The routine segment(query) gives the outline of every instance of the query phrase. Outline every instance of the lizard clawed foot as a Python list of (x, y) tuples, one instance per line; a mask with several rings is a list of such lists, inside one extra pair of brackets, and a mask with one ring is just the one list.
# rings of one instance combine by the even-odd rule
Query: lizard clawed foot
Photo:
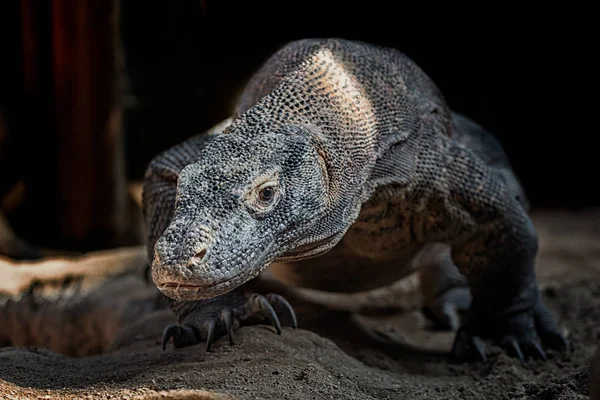
[(285, 317), (293, 328), (297, 328), (297, 319), (294, 311), (290, 304), (282, 296), (275, 294), (269, 294), (265, 296), (254, 294), (247, 298), (241, 293), (231, 293), (209, 300), (185, 303), (181, 308), (180, 316), (181, 324), (177, 325), (173, 324), (166, 327), (163, 332), (162, 345), (164, 351), (169, 340), (173, 337), (173, 343), (175, 348), (191, 346), (202, 342), (206, 343), (206, 351), (210, 351), (211, 345), (220, 337), (227, 335), (230, 345), (235, 345), (233, 332), (243, 325), (254, 325), (269, 321), (279, 335), (282, 331), (280, 317)]
[(544, 348), (560, 351), (568, 350), (568, 341), (559, 329), (545, 305), (539, 300), (533, 312), (513, 314), (492, 320), (480, 320), (476, 318), (466, 322), (458, 331), (452, 349), (452, 354), (455, 359), (474, 361), (487, 361), (486, 348), (484, 340), (490, 340), (501, 347), (509, 354), (519, 359), (522, 364), (530, 357), (545, 361), (549, 360)]

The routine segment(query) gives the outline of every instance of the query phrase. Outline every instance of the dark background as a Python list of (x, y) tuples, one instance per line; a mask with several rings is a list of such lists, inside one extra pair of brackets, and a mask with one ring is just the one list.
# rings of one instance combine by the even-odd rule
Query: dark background
[(141, 9), (133, 3), (124, 3), (122, 10), (122, 33), (127, 59), (127, 67), (132, 89), (139, 98), (139, 106), (126, 114), (127, 152), (139, 156), (139, 163), (129, 164), (131, 177), (142, 177), (144, 163), (156, 152), (227, 117), (231, 100), (251, 73), (274, 51), (288, 41), (301, 38), (334, 36), (365, 41), (398, 48), (416, 61), (433, 79), (442, 90), (452, 108), (473, 118), (495, 134), (504, 146), (535, 207), (580, 207), (600, 205), (600, 199), (594, 183), (597, 167), (594, 132), (598, 128), (591, 124), (594, 111), (590, 113), (591, 75), (586, 72), (592, 56), (584, 19), (570, 18), (565, 8), (550, 18), (548, 11), (526, 15), (522, 9), (457, 10), (430, 14), (427, 6), (422, 10), (401, 12), (395, 2), (380, 4), (360, 3), (360, 7), (342, 6), (325, 10), (322, 5), (306, 11), (305, 6), (260, 9), (254, 1), (242, 9), (227, 1), (209, 2), (203, 7), (199, 0), (176, 6), (149, 5)]
[[(596, 187), (597, 177), (596, 75), (591, 64), (597, 50), (588, 16), (592, 11), (573, 7), (569, 9), (489, 7), (478, 9), (441, 9), (438, 5), (423, 3), (411, 10), (407, 3), (253, 2), (183, 0), (170, 2), (122, 1), (119, 7), (120, 42), (124, 51), (122, 131), (126, 174), (129, 180), (141, 180), (148, 163), (156, 154), (194, 134), (205, 130), (229, 116), (233, 101), (252, 72), (271, 54), (290, 40), (311, 37), (341, 37), (394, 47), (410, 56), (440, 87), (452, 108), (474, 119), (496, 135), (505, 148), (534, 208), (582, 208), (600, 205)], [(1, 6), (4, 72), (0, 77), (0, 111), (4, 110), (9, 134), (0, 139), (0, 192), (22, 171), (35, 175), (44, 171), (46, 162), (52, 163), (53, 136), (46, 133), (55, 122), (51, 107), (52, 82), (43, 80), (51, 56), (51, 28), (52, 2), (23, 0), (4, 2)], [(44, 107), (30, 109), (21, 84), (24, 80), (22, 28), (19, 20), (23, 3), (34, 4), (40, 41), (48, 43), (38, 52), (42, 90), (47, 96)], [(52, 211), (41, 209), (39, 201), (8, 216), (25, 236), (44, 241), (49, 233), (33, 226)], [(48, 180), (29, 196), (38, 199), (52, 189), (50, 168)], [(76, 198), (52, 209), (61, 211), (78, 203)], [(95, 70), (102, 80), (100, 64), (86, 66)], [(102, 89), (101, 82), (91, 91)], [(74, 44), (80, 38), (69, 38)], [(96, 207), (91, 199), (88, 207)]]

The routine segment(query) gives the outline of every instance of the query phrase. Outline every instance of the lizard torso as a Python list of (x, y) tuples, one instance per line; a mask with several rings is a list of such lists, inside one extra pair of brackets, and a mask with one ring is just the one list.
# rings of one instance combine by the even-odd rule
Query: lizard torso
[[(321, 216), (315, 227), (303, 237), (293, 250), (277, 256), (273, 270), (280, 270), (283, 264), (294, 284), (335, 291), (352, 291), (368, 289), (391, 283), (419, 268), (412, 260), (427, 244), (471, 233), (456, 231), (453, 222), (460, 217), (462, 229), (469, 226), (469, 215), (453, 206), (442, 166), (450, 146), (458, 146), (464, 152), (473, 153), (487, 164), (498, 167), (497, 172), (509, 171), (506, 180), (514, 183), (515, 196), (522, 195), (520, 186), (512, 174), (503, 152), (494, 139), (473, 122), (450, 110), (439, 90), (424, 72), (400, 51), (339, 39), (307, 39), (291, 43), (273, 55), (252, 77), (239, 99), (234, 115), (204, 137), (235, 135), (252, 137), (275, 131), (284, 125), (302, 125), (314, 128), (313, 139), (323, 152), (329, 187), (329, 212)], [(174, 157), (173, 176), (187, 163), (198, 161), (199, 151), (185, 150), (179, 156), (174, 151), (161, 159), (163, 163)], [(160, 227), (150, 237), (148, 256), (152, 256), (154, 242), (165, 227)], [(180, 156), (189, 151), (189, 157)]]
[[(478, 337), (502, 339), (523, 359), (520, 348), (546, 358), (536, 335), (555, 349), (567, 344), (540, 298), (534, 270), (538, 241), (523, 192), (499, 144), (477, 124), (452, 112), (434, 82), (412, 61), (397, 50), (342, 39), (308, 39), (289, 43), (269, 58), (251, 78), (241, 96), (229, 126), (217, 128), (214, 135), (200, 135), (158, 156), (151, 164), (145, 180), (144, 208), (149, 231), (148, 248), (154, 282), (171, 302), (183, 325), (166, 327), (164, 337), (184, 346), (205, 336), (209, 345), (217, 328), (231, 336), (231, 313), (244, 320), (254, 313), (267, 313), (272, 321), (278, 319), (272, 306), (286, 305), (282, 298), (250, 296), (246, 301), (243, 287), (274, 263), (296, 262), (289, 268), (296, 284), (334, 292), (363, 290), (391, 284), (416, 269), (433, 271), (433, 276), (448, 277), (448, 284), (437, 285), (427, 309), (446, 326), (459, 327), (455, 307), (468, 308), (471, 321), (456, 339), (453, 351), (458, 357), (470, 353), (485, 359)], [(452, 287), (455, 280), (469, 287), (468, 293)]]

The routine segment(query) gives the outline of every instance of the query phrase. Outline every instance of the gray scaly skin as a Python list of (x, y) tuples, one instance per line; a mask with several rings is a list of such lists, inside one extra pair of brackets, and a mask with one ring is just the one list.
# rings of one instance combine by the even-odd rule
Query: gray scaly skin
[(568, 344), (541, 299), (534, 270), (538, 244), (525, 197), (498, 143), (478, 125), (450, 110), (438, 88), (422, 70), (399, 51), (340, 39), (313, 39), (291, 42), (273, 55), (253, 76), (239, 99), (235, 114), (221, 126), (167, 150), (152, 161), (145, 179), (143, 200), (153, 281), (169, 299), (181, 323), (165, 328), (165, 341), (173, 337), (176, 348), (205, 341), (208, 347), (215, 338), (227, 334), (232, 342), (233, 332), (240, 324), (261, 322), (266, 315), (280, 332), (279, 316), (286, 315), (293, 326), (297, 323), (289, 304), (279, 295), (247, 294), (243, 287), (273, 262), (289, 263), (306, 286), (334, 291), (362, 290), (393, 282), (420, 267), (409, 261), (435, 244), (444, 245), (436, 274), (444, 274), (457, 267), (468, 284), (470, 314), (457, 333), (452, 353), (459, 358), (486, 358), (483, 340), (493, 340), (522, 359), (529, 355), (546, 358), (544, 347), (563, 350)]

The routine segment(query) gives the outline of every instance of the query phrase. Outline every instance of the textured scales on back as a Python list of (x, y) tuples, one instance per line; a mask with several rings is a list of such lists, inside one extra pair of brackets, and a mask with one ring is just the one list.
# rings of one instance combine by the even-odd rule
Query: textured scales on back
[[(273, 262), (287, 262), (301, 285), (334, 291), (352, 291), (392, 282), (418, 268), (440, 278), (436, 297), (428, 303), (432, 312), (453, 330), (459, 324), (452, 311), (461, 305), (470, 309), (470, 318), (460, 325), (453, 352), (455, 356), (473, 355), (486, 359), (482, 339), (494, 340), (521, 358), (527, 355), (546, 357), (543, 347), (562, 348), (567, 344), (550, 313), (540, 300), (534, 270), (538, 239), (527, 212), (527, 200), (498, 142), (477, 124), (451, 111), (437, 87), (419, 67), (397, 50), (340, 39), (308, 39), (290, 43), (274, 54), (249, 81), (230, 120), (206, 134), (196, 136), (156, 157), (147, 171), (144, 190), (144, 205), (153, 278), (160, 290), (168, 297), (181, 323), (165, 328), (164, 343), (172, 337), (177, 348), (205, 341), (208, 347), (215, 338), (226, 333), (232, 342), (234, 328), (263, 315), (281, 332), (280, 316), (287, 315), (294, 327), (297, 321), (289, 303), (278, 294), (246, 294), (245, 286)], [(417, 257), (430, 251), (435, 256)]]
[[(241, 96), (236, 109), (237, 116), (241, 117), (240, 124), (244, 124), (246, 116), (256, 122), (277, 124), (286, 123), (315, 124), (324, 140), (341, 141), (331, 148), (330, 158), (337, 160), (331, 164), (333, 174), (343, 174), (339, 169), (352, 164), (350, 176), (362, 175), (354, 184), (364, 186), (376, 162), (393, 146), (402, 142), (411, 135), (419, 134), (420, 129), (426, 119), (433, 115), (441, 128), (439, 133), (451, 135), (451, 114), (439, 90), (424, 72), (402, 53), (394, 49), (377, 47), (363, 43), (334, 39), (293, 41), (275, 54), (256, 73)], [(366, 191), (363, 196), (368, 197), (371, 193)], [(230, 130), (238, 128), (234, 123)]]

